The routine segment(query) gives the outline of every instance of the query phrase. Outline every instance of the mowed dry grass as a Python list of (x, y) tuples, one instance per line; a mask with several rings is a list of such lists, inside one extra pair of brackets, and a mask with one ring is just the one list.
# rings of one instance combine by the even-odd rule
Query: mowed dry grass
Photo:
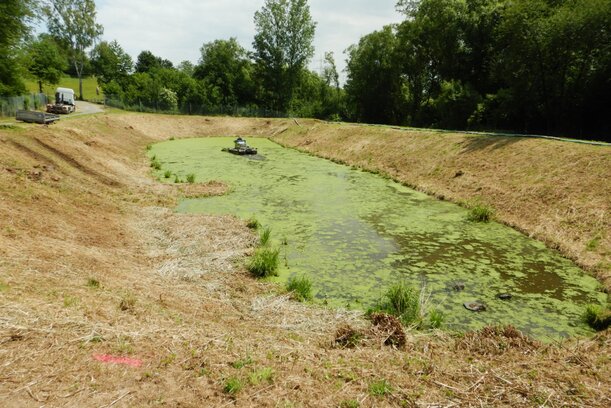
[[(540, 345), (511, 330), (486, 330), (460, 337), (444, 333), (408, 333), (405, 348), (395, 349), (384, 345), (385, 335), (372, 329), (358, 312), (325, 309), (292, 302), (281, 288), (252, 279), (242, 265), (258, 239), (243, 221), (228, 217), (181, 215), (170, 210), (181, 195), (221, 194), (225, 186), (214, 183), (195, 187), (160, 185), (150, 178), (145, 149), (149, 143), (174, 137), (229, 135), (280, 136), (299, 145), (305, 129), (324, 135), (321, 123), (278, 120), (185, 117), (126, 114), (104, 114), (65, 121), (50, 127), (27, 125), (0, 132), (0, 399), (2, 406), (315, 406), (434, 406), (608, 406), (610, 382), (610, 339), (608, 331), (587, 339)], [(347, 325), (363, 333), (363, 343), (352, 350), (333, 346), (336, 330)], [(141, 360), (141, 367), (97, 361), (94, 357), (107, 354)], [(242, 389), (232, 394), (226, 391), (230, 382), (242, 384)]]

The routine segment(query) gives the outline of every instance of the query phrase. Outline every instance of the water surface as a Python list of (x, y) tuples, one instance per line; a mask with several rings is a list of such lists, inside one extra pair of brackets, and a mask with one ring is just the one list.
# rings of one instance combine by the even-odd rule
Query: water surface
[[(405, 280), (415, 287), (425, 286), (430, 293), (429, 304), (446, 313), (445, 326), (460, 330), (478, 328), (488, 324), (511, 324), (539, 338), (545, 338), (589, 333), (589, 328), (579, 320), (585, 303), (602, 303), (605, 295), (597, 291), (598, 283), (573, 264), (542, 244), (498, 223), (474, 223), (466, 220), (467, 211), (456, 205), (440, 201), (384, 178), (284, 148), (266, 139), (248, 139), (249, 144), (259, 149), (265, 160), (255, 160), (222, 152), (220, 148), (232, 146), (232, 137), (179, 140), (157, 144), (149, 151), (163, 164), (158, 176), (169, 170), (184, 179), (188, 173), (195, 173), (196, 181), (221, 180), (231, 185), (231, 193), (226, 196), (183, 200), (176, 209), (180, 212), (219, 214), (232, 214), (245, 219), (255, 216), (263, 225), (271, 227), (276, 245), (280, 246), (282, 262), (279, 280), (286, 281), (290, 276), (304, 274), (312, 280), (318, 302), (364, 309), (373, 305), (394, 282)], [(479, 299), (489, 307), (486, 312), (475, 313), (465, 310), (463, 302)], [(512, 293), (512, 299), (504, 302), (496, 297), (500, 293)], [(464, 290), (456, 292), (452, 287), (458, 282), (464, 283)]]

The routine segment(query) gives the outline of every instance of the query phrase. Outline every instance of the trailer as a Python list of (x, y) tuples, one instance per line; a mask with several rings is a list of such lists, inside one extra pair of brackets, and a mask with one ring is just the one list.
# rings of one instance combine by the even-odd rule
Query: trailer
[(22, 121), (28, 123), (50, 124), (60, 119), (59, 115), (55, 114), (37, 111), (21, 110), (16, 110), (16, 120)]

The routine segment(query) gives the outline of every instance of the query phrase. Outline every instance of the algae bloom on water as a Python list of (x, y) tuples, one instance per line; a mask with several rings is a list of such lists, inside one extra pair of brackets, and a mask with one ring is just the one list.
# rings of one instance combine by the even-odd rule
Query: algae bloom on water
[[(292, 277), (306, 275), (312, 281), (314, 301), (326, 299), (331, 306), (368, 308), (376, 305), (394, 283), (403, 282), (416, 289), (425, 284), (430, 293), (430, 302), (443, 317), (443, 326), (452, 329), (474, 329), (487, 325), (510, 324), (541, 338), (564, 336), (591, 332), (581, 317), (586, 304), (603, 304), (605, 296), (597, 291), (597, 282), (559, 254), (509, 228), (494, 222), (481, 223), (468, 221), (468, 210), (446, 202), (439, 201), (384, 178), (281, 147), (266, 139), (250, 138), (249, 142), (267, 157), (264, 161), (223, 153), (220, 149), (232, 143), (232, 138), (207, 138), (203, 139), (183, 139), (154, 145), (149, 153), (163, 163), (164, 169), (182, 179), (192, 173), (200, 183), (215, 179), (231, 186), (231, 193), (224, 196), (182, 200), (176, 210), (182, 212), (217, 214), (231, 214), (247, 220), (255, 215), (257, 223), (273, 229), (275, 237), (284, 237), (279, 250), (278, 280), (286, 283)], [(471, 313), (462, 305), (475, 299), (487, 305), (486, 312)], [(461, 291), (452, 289), (457, 280), (465, 284)], [(158, 176), (161, 182), (170, 182), (160, 170)], [(511, 293), (511, 299), (502, 300), (497, 295)]]

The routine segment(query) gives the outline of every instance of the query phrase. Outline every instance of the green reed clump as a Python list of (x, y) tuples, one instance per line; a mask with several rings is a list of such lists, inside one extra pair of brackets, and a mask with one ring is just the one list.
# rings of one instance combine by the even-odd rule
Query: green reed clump
[(279, 249), (274, 249), (267, 247), (258, 247), (251, 258), (247, 268), (254, 276), (261, 278), (278, 275), (279, 253)]
[(440, 311), (438, 309), (434, 309), (429, 312), (429, 324), (430, 328), (435, 329), (439, 328), (442, 326), (445, 319), (445, 315)]
[(287, 283), (286, 287), (287, 291), (292, 292), (292, 297), (296, 300), (302, 302), (307, 301), (312, 299), (312, 283), (310, 279), (304, 275), (300, 275), (302, 276), (291, 277)]
[(492, 219), (493, 215), (493, 210), (489, 206), (479, 203), (481, 204), (476, 204), (471, 207), (468, 214), (467, 219), (473, 222), (488, 222)]
[(186, 181), (191, 184), (193, 184), (195, 181), (195, 174), (191, 173), (188, 173), (186, 177)]
[(420, 297), (418, 292), (404, 282), (399, 282), (389, 288), (385, 295), (386, 302), (382, 306), (383, 311), (396, 316), (406, 325), (418, 324), (420, 321)]
[(172, 174), (170, 170), (166, 170), (164, 173), (164, 178), (168, 179), (170, 178)]
[(156, 157), (157, 156), (153, 156), (151, 160), (151, 167), (156, 170), (160, 170), (161, 168), (161, 164)]
[(611, 322), (611, 311), (609, 308), (605, 308), (598, 305), (587, 305), (582, 317), (583, 319), (589, 326), (598, 331), (602, 331), (606, 329), (610, 326)]
[(251, 229), (255, 230), (259, 228), (261, 225), (259, 221), (253, 216), (247, 220), (247, 222), (246, 226)]
[(264, 246), (268, 246), (270, 242), (271, 238), (271, 230), (269, 227), (265, 227), (267, 228), (264, 228), (260, 235), (259, 245), (263, 247)]

